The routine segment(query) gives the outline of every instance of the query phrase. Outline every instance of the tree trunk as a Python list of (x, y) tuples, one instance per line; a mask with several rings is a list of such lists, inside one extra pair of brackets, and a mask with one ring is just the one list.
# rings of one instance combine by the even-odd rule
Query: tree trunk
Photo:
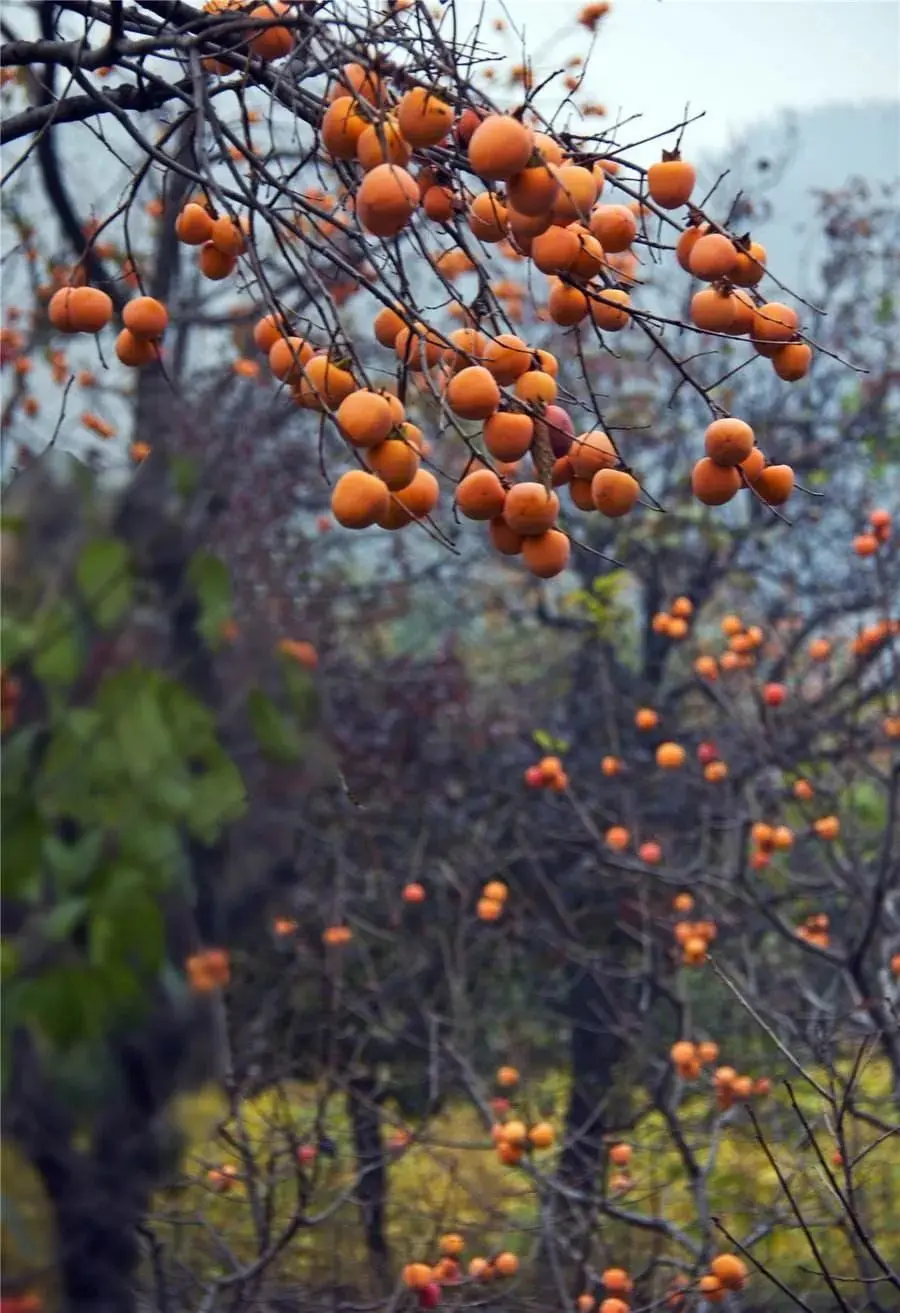
[(387, 1193), (387, 1177), (380, 1116), (376, 1100), (377, 1082), (373, 1076), (351, 1078), (348, 1086), (347, 1097), (348, 1115), (350, 1119), (359, 1178), (355, 1193), (361, 1211), (370, 1265), (376, 1287), (381, 1291), (390, 1289), (390, 1254), (385, 1229), (385, 1217)]
[(611, 997), (596, 976), (580, 968), (573, 968), (568, 994), (570, 1026), (570, 1064), (572, 1083), (566, 1117), (564, 1146), (560, 1155), (558, 1174), (563, 1187), (580, 1195), (580, 1199), (561, 1199), (556, 1230), (567, 1238), (566, 1253), (560, 1256), (576, 1263), (580, 1272), (588, 1256), (596, 1218), (597, 1180), (603, 1162), (605, 1125), (607, 1121), (609, 1096), (613, 1087), (616, 1067), (627, 1046), (616, 1026), (622, 1019), (614, 1014)]

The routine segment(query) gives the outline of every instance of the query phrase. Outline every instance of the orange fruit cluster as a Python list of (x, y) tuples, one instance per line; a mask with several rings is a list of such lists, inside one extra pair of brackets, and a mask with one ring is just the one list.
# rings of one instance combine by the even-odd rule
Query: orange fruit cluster
[(808, 916), (796, 929), (796, 934), (798, 938), (818, 948), (827, 949), (830, 945), (830, 917), (824, 913), (816, 913)]
[(861, 557), (873, 556), (890, 538), (892, 530), (892, 515), (887, 509), (875, 509), (869, 515), (869, 528), (854, 538), (853, 545), (854, 552)]
[(557, 793), (564, 792), (569, 784), (569, 778), (559, 757), (550, 755), (543, 758), (537, 763), (527, 768), (524, 774), (524, 782), (531, 788), (545, 788)]
[(652, 628), (655, 633), (666, 636), (673, 641), (679, 641), (687, 637), (694, 610), (693, 602), (686, 595), (675, 598), (669, 610), (655, 613), (651, 621)]
[(185, 969), (190, 989), (196, 993), (209, 993), (228, 984), (230, 977), (230, 960), (227, 950), (216, 948), (201, 951), (188, 957), (185, 963)]
[(707, 920), (701, 921), (682, 921), (676, 922), (673, 928), (674, 937), (682, 952), (682, 963), (686, 966), (697, 966), (706, 961), (709, 944), (717, 937), (717, 927), (715, 922)]

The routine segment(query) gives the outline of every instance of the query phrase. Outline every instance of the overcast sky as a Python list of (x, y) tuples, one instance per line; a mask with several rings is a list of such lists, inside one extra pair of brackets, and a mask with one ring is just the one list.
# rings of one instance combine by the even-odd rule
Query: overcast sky
[[(826, 103), (900, 100), (900, 3), (896, 0), (615, 0), (602, 25), (583, 97), (605, 103), (610, 116), (641, 111), (649, 131), (680, 121), (687, 101), (694, 111), (706, 110), (706, 117), (691, 128), (686, 140), (693, 155), (719, 150), (753, 123), (786, 109), (801, 109)], [(573, 23), (580, 6), (572, 0), (512, 0), (508, 14), (525, 33), (525, 45), (534, 60), (536, 73), (548, 73), (573, 52), (585, 53), (589, 37)], [(458, 0), (457, 11), (464, 27), (475, 24), (482, 0)], [(488, 0), (488, 14), (503, 12), (496, 0)], [(642, 135), (631, 126), (628, 136)]]

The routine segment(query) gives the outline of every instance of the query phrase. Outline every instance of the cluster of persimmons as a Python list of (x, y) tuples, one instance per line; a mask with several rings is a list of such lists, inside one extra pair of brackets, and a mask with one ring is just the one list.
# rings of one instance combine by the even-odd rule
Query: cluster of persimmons
[[(640, 194), (622, 187), (619, 163), (540, 129), (542, 121), (526, 106), (512, 113), (496, 112), (455, 88), (429, 84), (377, 59), (370, 66), (350, 61), (331, 73), (315, 134), (319, 160), (334, 167), (340, 186), (319, 239), (361, 229), (376, 252), (380, 243), (394, 243), (410, 228), (431, 225), (454, 244), (433, 261), (444, 280), (478, 268), (477, 247), (494, 247), (546, 277), (546, 301), (538, 316), (567, 331), (585, 323), (600, 337), (638, 325), (653, 338), (654, 317), (632, 303), (642, 246), (652, 217), (675, 227), (675, 265), (704, 285), (691, 298), (690, 321), (695, 332), (745, 340), (787, 381), (803, 378), (813, 357), (794, 309), (757, 291), (766, 274), (766, 251), (750, 238), (731, 235), (694, 204), (696, 170), (676, 149), (640, 173)], [(579, 434), (559, 401), (558, 358), (515, 334), (487, 328), (485, 313), (456, 306), (465, 324), (451, 332), (423, 320), (417, 307), (388, 299), (373, 272), (370, 287), (383, 304), (372, 325), (376, 341), (394, 356), (383, 384), (365, 377), (346, 347), (298, 334), (282, 309), (262, 316), (253, 335), (257, 348), (266, 353), (272, 374), (299, 406), (329, 416), (355, 465), (338, 477), (332, 492), (333, 517), (345, 528), (399, 529), (432, 516), (442, 491), (437, 476), (425, 466), (431, 447), (401, 401), (411, 380), (439, 401), (444, 419), (469, 448), (470, 462), (455, 488), (454, 511), (485, 524), (493, 548), (545, 579), (566, 569), (571, 536), (561, 524), (559, 492), (566, 487), (573, 507), (615, 518), (629, 513), (640, 499), (641, 486), (607, 431), (593, 427)], [(694, 494), (708, 505), (722, 505), (743, 487), (771, 506), (782, 505), (794, 489), (791, 468), (766, 461), (745, 421), (716, 410), (691, 480)], [(249, 7), (228, 0), (210, 0), (203, 8), (219, 22), (230, 59), (204, 57), (204, 68), (213, 77), (287, 58), (295, 48), (296, 10), (275, 0)], [(217, 207), (204, 193), (187, 201), (174, 221), (177, 239), (196, 250), (199, 271), (214, 282), (227, 278), (245, 256), (247, 277), (255, 282), (253, 216)], [(161, 302), (142, 295), (126, 306), (115, 354), (128, 367), (156, 362), (168, 316)], [(50, 321), (62, 332), (100, 332), (112, 315), (110, 299), (96, 287), (61, 287), (50, 302)], [(674, 639), (685, 636), (689, 618), (677, 603), (657, 624)], [(314, 207), (298, 221), (300, 237), (316, 226)], [(585, 25), (593, 29), (606, 6), (590, 6)]]
[(498, 1278), (509, 1278), (515, 1276), (519, 1268), (519, 1260), (512, 1251), (501, 1251), (488, 1257), (477, 1255), (472, 1257), (464, 1268), (465, 1236), (451, 1231), (441, 1236), (438, 1241), (439, 1257), (436, 1263), (411, 1262), (404, 1267), (402, 1275), (405, 1286), (417, 1295), (419, 1306), (426, 1309), (437, 1308), (440, 1302), (443, 1286), (457, 1286), (464, 1282), (486, 1283)]

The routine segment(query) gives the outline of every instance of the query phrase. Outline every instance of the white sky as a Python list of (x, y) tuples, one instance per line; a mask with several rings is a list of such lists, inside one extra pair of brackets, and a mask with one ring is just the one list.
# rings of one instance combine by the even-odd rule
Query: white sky
[[(612, 8), (602, 24), (583, 92), (578, 96), (605, 103), (609, 116), (642, 111), (647, 133), (680, 121), (688, 101), (693, 111), (706, 110), (706, 118), (690, 128), (686, 143), (694, 155), (723, 148), (747, 126), (787, 109), (799, 109), (824, 104), (900, 99), (900, 0), (612, 0)], [(579, 0), (510, 0), (508, 13), (523, 34), (537, 74), (550, 72), (572, 53), (586, 53), (589, 38), (583, 28), (573, 27)], [(475, 24), (482, 0), (458, 0), (457, 11), (463, 28)], [(498, 0), (488, 0), (488, 14), (502, 13)], [(644, 134), (637, 124), (627, 130), (632, 140)]]

